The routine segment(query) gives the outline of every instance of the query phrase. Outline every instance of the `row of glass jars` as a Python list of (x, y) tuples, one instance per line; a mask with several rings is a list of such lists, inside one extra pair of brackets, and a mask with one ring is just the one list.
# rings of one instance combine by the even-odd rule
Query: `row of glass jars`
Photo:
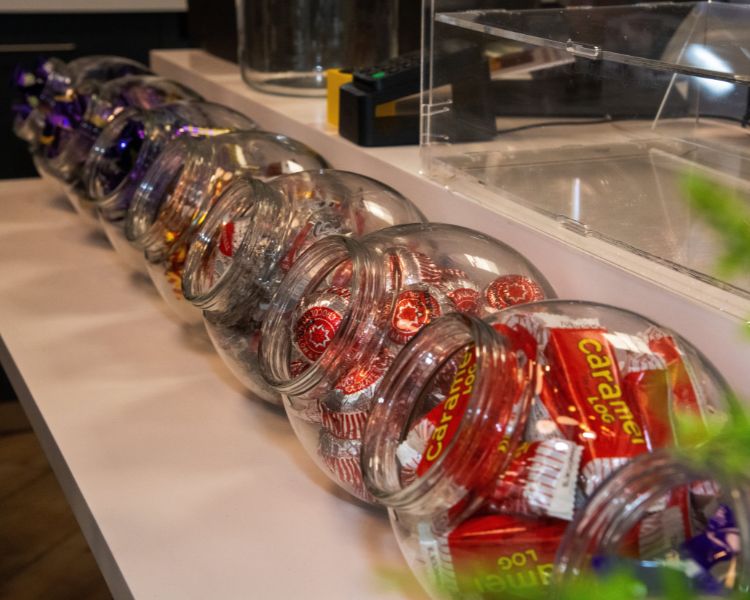
[(695, 471), (664, 453), (665, 448), (690, 445), (679, 430), (683, 415), (701, 422), (728, 418), (737, 411), (722, 377), (694, 347), (671, 331), (625, 310), (589, 303), (558, 300), (544, 276), (521, 255), (495, 239), (461, 227), (429, 223), (411, 202), (385, 185), (361, 175), (330, 169), (324, 159), (299, 141), (261, 130), (249, 119), (223, 106), (205, 102), (185, 87), (149, 74), (144, 66), (113, 57), (94, 57), (65, 65), (46, 61), (21, 90), (30, 110), (18, 110), (17, 131), (28, 140), (40, 172), (61, 182), (83, 216), (97, 217), (116, 250), (135, 269), (145, 268), (164, 298), (187, 323), (205, 322), (210, 338), (227, 365), (257, 398), (283, 404), (298, 437), (323, 472), (358, 499), (388, 507), (403, 552), (419, 579), (433, 595), (486, 598), (544, 588), (552, 579), (628, 571), (641, 580), (652, 595), (662, 592), (665, 569), (702, 594), (748, 589), (741, 544), (748, 518), (744, 484)]

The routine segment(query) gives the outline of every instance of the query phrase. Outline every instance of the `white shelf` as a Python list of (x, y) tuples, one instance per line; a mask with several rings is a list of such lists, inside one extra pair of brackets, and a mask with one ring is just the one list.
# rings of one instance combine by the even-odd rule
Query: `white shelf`
[(297, 98), (268, 95), (250, 89), (242, 82), (237, 65), (196, 50), (152, 51), (151, 58), (153, 70), (190, 86), (208, 99), (226, 104), (251, 116), (264, 128), (294, 137), (314, 147), (336, 167), (363, 173), (389, 184), (413, 200), (431, 220), (456, 223), (489, 233), (511, 245), (531, 259), (549, 279), (561, 297), (594, 300), (634, 310), (676, 330), (695, 344), (718, 366), (734, 388), (744, 396), (750, 398), (750, 379), (746, 375), (750, 346), (741, 329), (750, 327), (750, 301), (729, 293), (599, 240), (584, 238), (557, 225), (551, 220), (510, 201), (495, 196), (473, 199), (452, 192), (420, 175), (418, 147), (364, 148), (340, 138), (335, 130), (325, 122), (325, 101), (321, 99)]
[(98, 13), (155, 12), (185, 12), (187, 8), (187, 0), (0, 0), (0, 13), (49, 13), (53, 14), (64, 13)]
[(320, 598), (325, 599), (420, 598), (419, 592), (384, 588), (383, 570), (400, 569), (411, 583), (385, 516), (343, 500), (298, 444), (283, 414), (245, 396), (205, 339), (189, 335), (171, 317), (152, 285), (124, 269), (102, 235), (92, 232), (69, 208), (62, 196), (39, 179), (0, 182), (3, 216), (0, 226), (0, 356), (115, 598), (174, 599)]

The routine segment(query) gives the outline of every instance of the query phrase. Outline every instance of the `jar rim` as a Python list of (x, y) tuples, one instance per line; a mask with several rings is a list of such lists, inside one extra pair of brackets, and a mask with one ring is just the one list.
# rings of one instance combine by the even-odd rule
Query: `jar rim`
[(261, 265), (249, 263), (241, 258), (233, 261), (225, 273), (207, 289), (201, 286), (200, 275), (204, 261), (214, 249), (217, 242), (213, 233), (218, 231), (228, 213), (235, 211), (254, 223), (244, 234), (234, 254), (238, 257), (244, 257), (249, 249), (257, 246), (266, 233), (265, 226), (279, 218), (281, 203), (279, 195), (273, 194), (268, 185), (254, 178), (240, 176), (233, 179), (217, 199), (205, 220), (196, 231), (186, 257), (182, 283), (183, 294), (187, 300), (203, 310), (211, 310), (213, 304), (230, 290), (234, 281), (238, 278), (241, 271), (261, 267)]
[[(731, 507), (742, 541), (750, 538), (750, 479), (731, 476), (723, 477), (691, 462), (687, 456), (670, 449), (663, 449), (639, 455), (609, 476), (596, 490), (583, 509), (578, 511), (568, 526), (558, 549), (554, 565), (552, 588), (554, 598), (588, 567), (592, 549), (606, 556), (621, 542), (631, 529), (674, 489), (701, 481), (717, 481), (730, 489)], [(741, 583), (737, 589), (747, 589), (750, 584), (750, 553), (742, 547), (738, 553), (742, 565), (737, 573)]]
[[(87, 196), (94, 203), (101, 206), (109, 205), (127, 187), (129, 180), (129, 173), (125, 173), (115, 186), (101, 193), (96, 188), (96, 181), (99, 164), (106, 148), (110, 147), (128, 125), (131, 119), (135, 119), (144, 130), (143, 137), (144, 141), (148, 136), (146, 130), (150, 129), (151, 120), (149, 116), (149, 112), (135, 107), (129, 107), (119, 113), (101, 132), (94, 144), (84, 167)], [(139, 149), (133, 165), (132, 171), (143, 158), (144, 152), (143, 145)]]
[[(160, 221), (160, 216), (166, 208), (183, 200), (183, 194), (176, 198), (163, 189), (157, 198), (152, 197), (153, 191), (157, 189), (159, 179), (167, 175), (169, 182), (176, 188), (187, 178), (188, 172), (197, 168), (193, 148), (196, 138), (184, 137), (170, 141), (148, 169), (139, 183), (128, 208), (125, 220), (125, 235), (131, 243), (142, 249), (149, 247), (162, 241), (165, 227)], [(149, 210), (149, 204), (158, 203), (153, 211)]]
[[(369, 415), (363, 441), (362, 468), (366, 488), (380, 504), (418, 514), (431, 514), (437, 505), (445, 509), (446, 499), (453, 496), (449, 504), (454, 505), (470, 496), (463, 512), (450, 516), (456, 520), (481, 502), (484, 492), (480, 484), (473, 490), (463, 489), (458, 480), (473, 478), (480, 469), (488, 474), (504, 469), (520, 441), (522, 429), (519, 425), (525, 417), (535, 390), (538, 375), (535, 361), (527, 361), (515, 378), (506, 366), (509, 355), (521, 356), (510, 348), (506, 338), (479, 318), (459, 313), (451, 313), (428, 324), (399, 354), (379, 386), (378, 393)], [(473, 349), (476, 369), (476, 378), (459, 425), (447, 447), (424, 474), (403, 485), (400, 476), (396, 450), (408, 432), (406, 428), (412, 420), (413, 410), (421, 398), (423, 390), (451, 358), (462, 350)], [(497, 452), (497, 444), (487, 444), (488, 438), (475, 434), (477, 428), (488, 426), (496, 429), (505, 443), (503, 452)], [(512, 385), (518, 393), (513, 402), (497, 402), (497, 389), (506, 390)]]
[[(262, 327), (259, 357), (263, 376), (267, 383), (283, 394), (298, 395), (310, 391), (329, 374), (343, 370), (351, 357), (361, 355), (369, 350), (370, 345), (362, 334), (362, 324), (368, 322), (376, 302), (382, 298), (383, 279), (379, 261), (361, 241), (344, 235), (331, 235), (317, 241), (300, 255), (284, 278), (284, 284), (275, 293)], [(352, 261), (351, 296), (349, 306), (342, 316), (342, 321), (324, 352), (308, 369), (297, 375), (291, 373), (288, 357), (292, 342), (287, 320), (306, 294), (339, 265), (348, 260)], [(359, 350), (353, 354), (351, 350), (355, 345), (357, 339)], [(340, 360), (347, 355), (347, 361)]]

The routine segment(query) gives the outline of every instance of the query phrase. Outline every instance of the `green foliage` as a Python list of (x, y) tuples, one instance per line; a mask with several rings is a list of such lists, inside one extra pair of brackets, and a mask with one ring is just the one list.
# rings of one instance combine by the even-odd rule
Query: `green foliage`
[(646, 597), (647, 593), (646, 587), (631, 573), (625, 570), (619, 570), (606, 576), (596, 577), (592, 575), (582, 575), (571, 581), (569, 585), (562, 587), (553, 597), (557, 600), (580, 600), (586, 598), (594, 598), (604, 600), (639, 600)]
[(735, 192), (699, 176), (688, 176), (684, 182), (685, 195), (690, 206), (710, 225), (716, 230), (723, 240), (725, 249), (718, 265), (719, 272), (723, 275), (728, 276), (744, 273), (750, 273), (750, 208)]
[(679, 415), (677, 425), (684, 443), (683, 447), (674, 451), (698, 471), (714, 474), (718, 477), (727, 479), (750, 478), (750, 419), (734, 398), (730, 398), (730, 405), (735, 407), (726, 421), (714, 420), (705, 421), (699, 417), (690, 415)]

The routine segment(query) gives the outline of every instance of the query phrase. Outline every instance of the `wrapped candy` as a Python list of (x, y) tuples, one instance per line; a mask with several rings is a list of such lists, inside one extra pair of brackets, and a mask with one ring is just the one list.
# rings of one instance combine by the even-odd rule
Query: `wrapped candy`
[(327, 287), (314, 297), (308, 298), (298, 309), (294, 325), (294, 348), (312, 363), (318, 360), (332, 340), (340, 326), (349, 303), (350, 293), (347, 288)]
[(489, 283), (484, 290), (482, 307), (485, 312), (491, 313), (514, 305), (527, 303), (545, 299), (544, 291), (536, 282), (529, 278), (521, 275), (512, 274), (498, 277)]
[(393, 354), (387, 349), (383, 349), (369, 364), (362, 366), (356, 366), (349, 370), (336, 384), (333, 393), (329, 395), (320, 403), (322, 427), (340, 438), (361, 439), (371, 404), (378, 385), (393, 360)]
[(351, 439), (340, 439), (327, 430), (321, 430), (319, 445), (319, 453), (328, 470), (334, 474), (338, 480), (344, 481), (353, 489), (357, 490), (360, 497), (367, 498), (359, 465), (359, 459), (361, 452), (361, 440)]
[(404, 345), (428, 323), (434, 319), (455, 309), (448, 303), (448, 299), (438, 288), (423, 284), (417, 284), (400, 291), (394, 303), (388, 336), (395, 344)]
[(480, 303), (480, 293), (479, 286), (471, 280), (465, 272), (459, 269), (448, 268), (443, 270), (440, 282), (440, 287), (452, 304), (455, 310), (467, 314), (478, 314)]
[(459, 596), (487, 598), (501, 598), (510, 593), (522, 593), (524, 589), (549, 585), (552, 579), (555, 555), (565, 530), (565, 524), (559, 521), (539, 519), (534, 520), (516, 515), (497, 514), (469, 518), (445, 535), (431, 530), (427, 524), (418, 528), (419, 543), (424, 554), (422, 558), (428, 579), (435, 587)]

